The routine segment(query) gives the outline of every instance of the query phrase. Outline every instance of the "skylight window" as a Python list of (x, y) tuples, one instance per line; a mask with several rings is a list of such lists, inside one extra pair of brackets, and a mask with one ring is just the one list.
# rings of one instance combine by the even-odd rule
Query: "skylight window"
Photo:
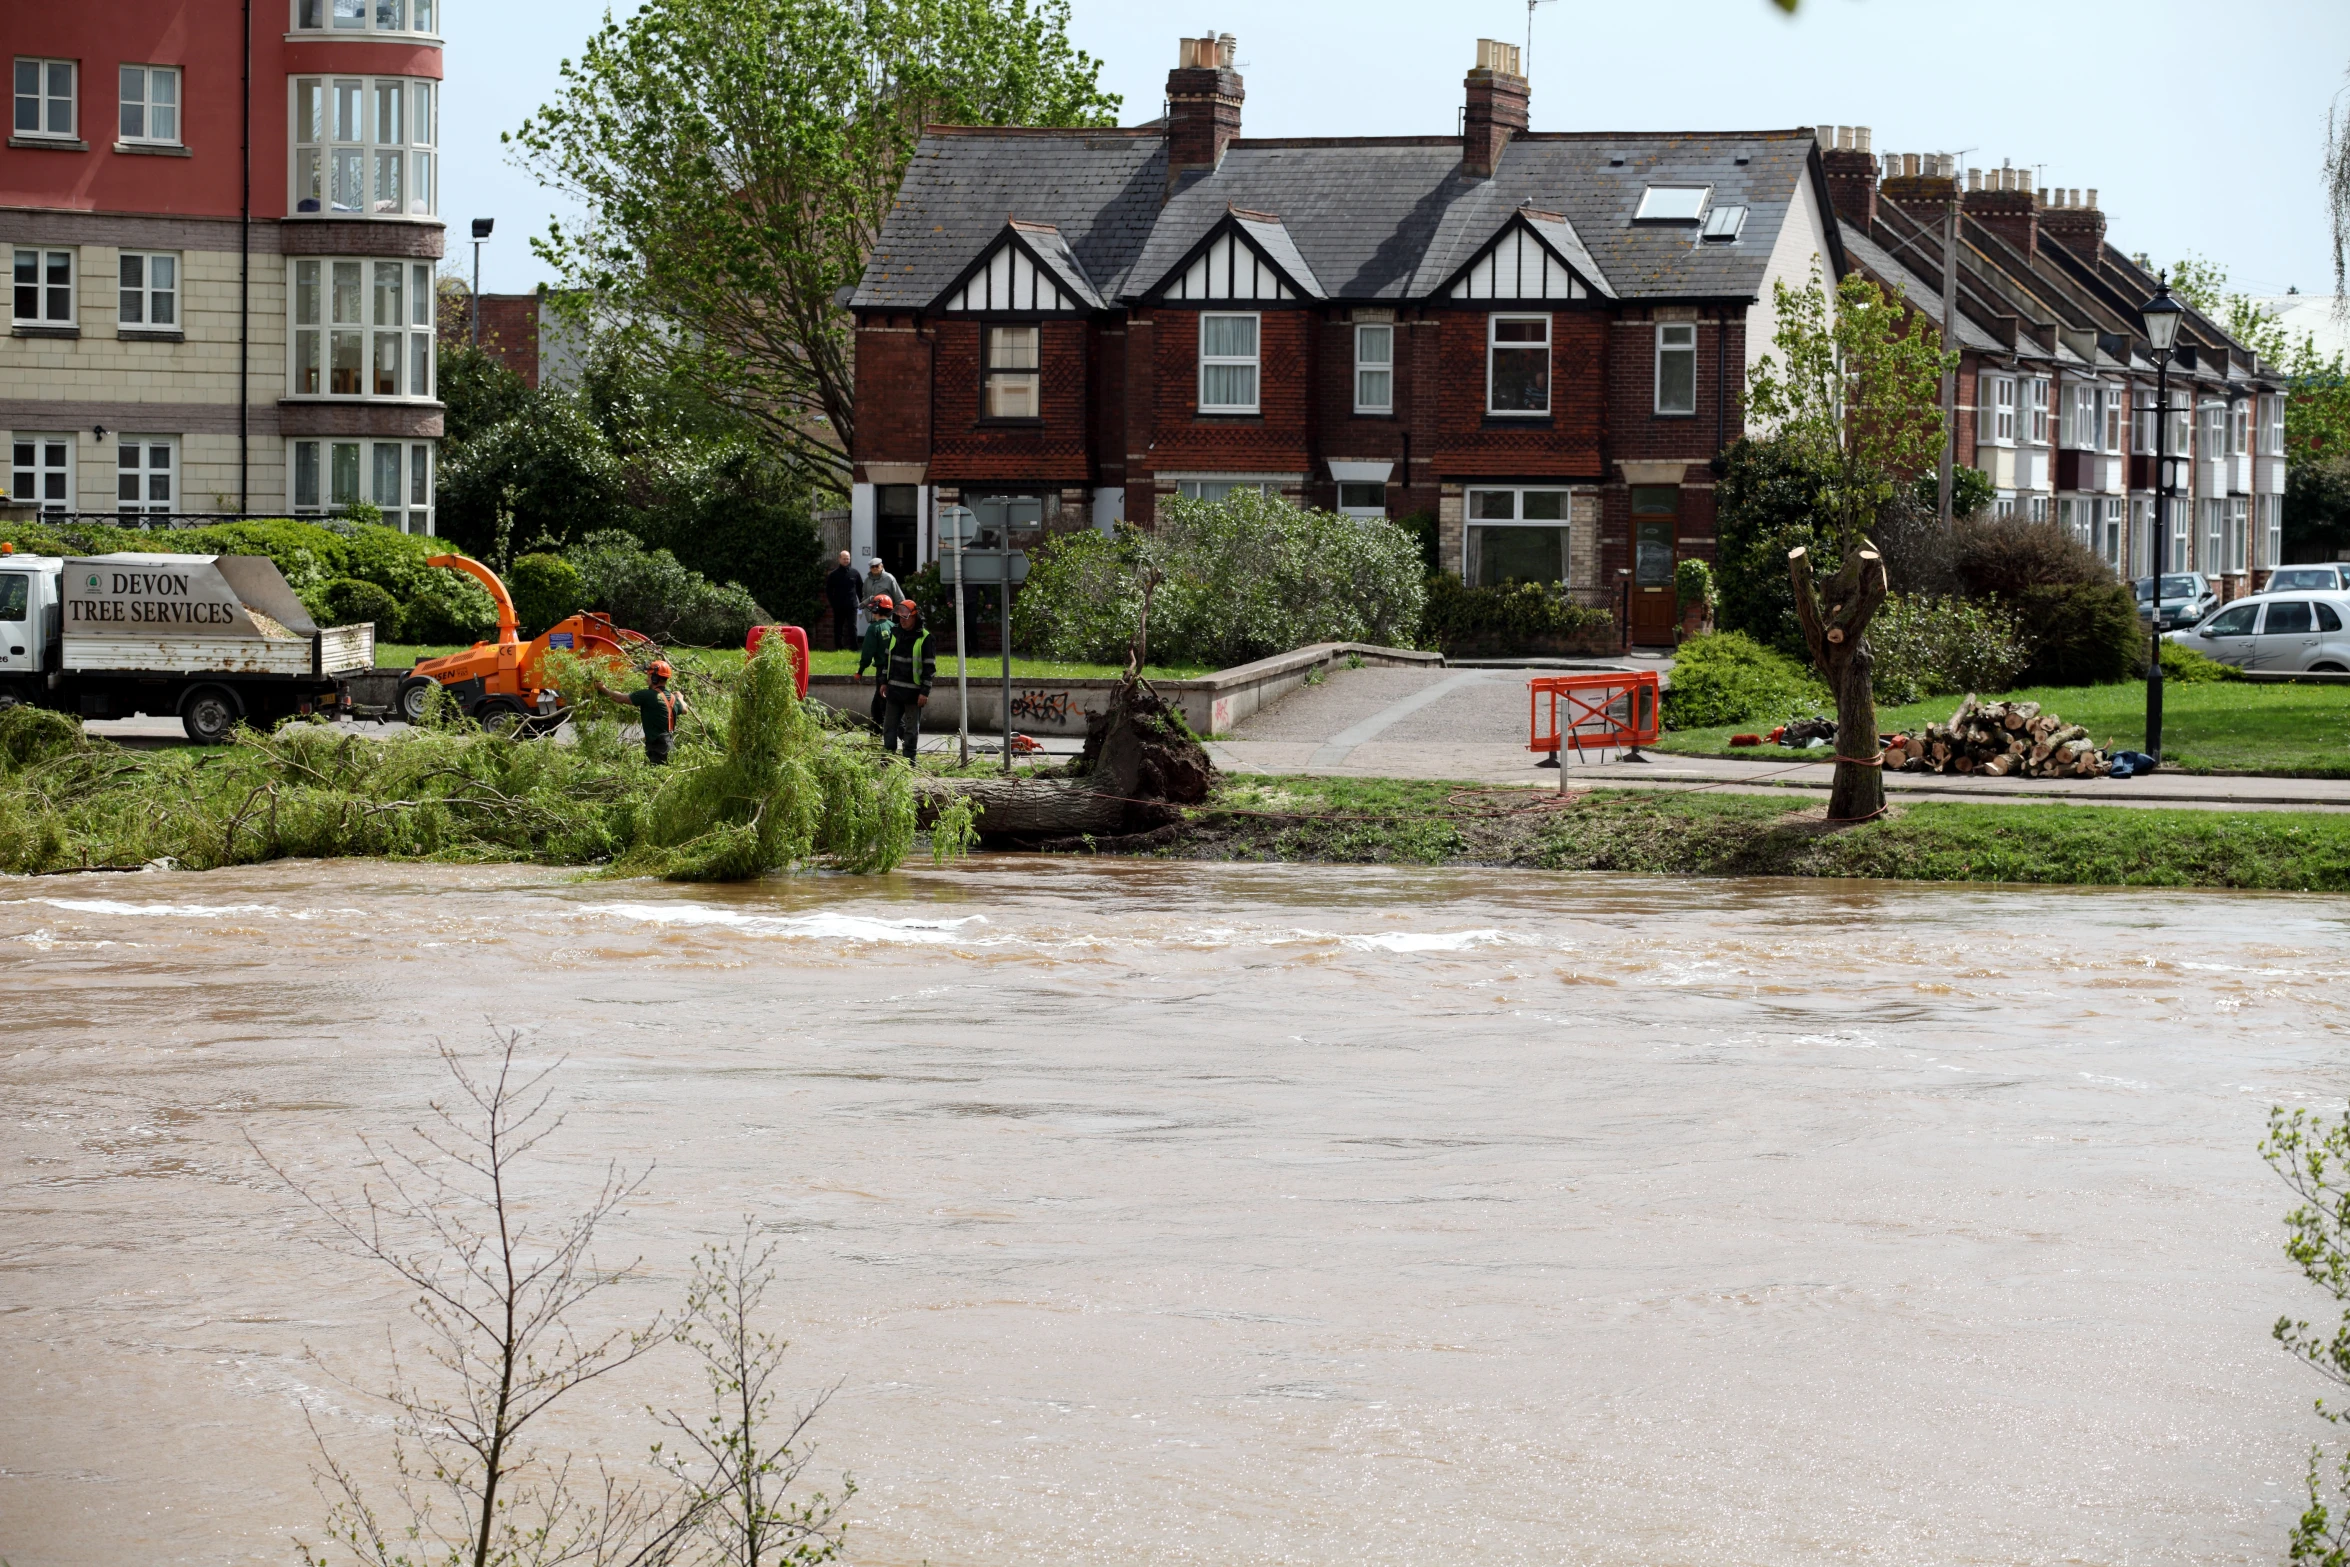
[(1634, 217), (1634, 221), (1674, 222), (1696, 222), (1703, 215), (1711, 186), (1648, 186)]
[(1745, 205), (1726, 204), (1715, 206), (1708, 215), (1703, 226), (1702, 236), (1705, 240), (1727, 242), (1738, 239), (1749, 210)]

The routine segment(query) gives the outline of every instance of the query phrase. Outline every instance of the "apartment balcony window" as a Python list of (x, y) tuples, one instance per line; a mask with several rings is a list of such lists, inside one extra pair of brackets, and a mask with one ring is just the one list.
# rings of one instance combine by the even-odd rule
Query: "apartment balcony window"
[(434, 396), (435, 361), (431, 265), (411, 261), (301, 258), (294, 261), (288, 383), (290, 396), (421, 400)]
[(15, 136), (70, 141), (77, 137), (77, 67), (71, 60), (17, 58), (14, 62), (14, 103), (13, 132)]
[(436, 34), (436, 0), (294, 0), (294, 30), (341, 33), (397, 33)]
[(294, 147), (291, 168), (291, 210), (298, 215), (401, 217), (430, 216), (437, 212), (437, 83), (413, 78), (297, 78), (293, 84)]
[(122, 435), (117, 444), (117, 514), (122, 516), (167, 515), (177, 509), (178, 437)]
[(175, 67), (125, 65), (119, 70), (119, 135), (125, 143), (172, 146), (180, 145), (180, 70)]
[(433, 534), (434, 458), (431, 442), (299, 439), (288, 442), (288, 470), (292, 509), (296, 515), (316, 516), (343, 512), (363, 501), (378, 507), (387, 525), (406, 533)]

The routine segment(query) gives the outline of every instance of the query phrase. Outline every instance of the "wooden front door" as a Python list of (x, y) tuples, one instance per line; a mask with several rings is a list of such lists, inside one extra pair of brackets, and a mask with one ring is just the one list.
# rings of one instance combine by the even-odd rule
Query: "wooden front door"
[(1678, 488), (1666, 486), (1639, 486), (1632, 488), (1632, 576), (1630, 586), (1630, 641), (1636, 645), (1671, 645), (1678, 616), (1675, 591), (1676, 543)]

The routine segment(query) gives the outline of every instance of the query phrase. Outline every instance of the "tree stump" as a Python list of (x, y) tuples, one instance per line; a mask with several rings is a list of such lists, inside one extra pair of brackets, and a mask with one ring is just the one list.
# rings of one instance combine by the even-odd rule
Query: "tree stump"
[(1834, 824), (1867, 820), (1884, 812), (1885, 796), (1872, 685), (1873, 651), (1865, 638), (1867, 627), (1889, 591), (1881, 554), (1863, 538), (1822, 592), (1815, 582), (1807, 549), (1799, 546), (1788, 555), (1798, 615), (1811, 653), (1835, 698), (1837, 710), (1837, 757), (1826, 818)]

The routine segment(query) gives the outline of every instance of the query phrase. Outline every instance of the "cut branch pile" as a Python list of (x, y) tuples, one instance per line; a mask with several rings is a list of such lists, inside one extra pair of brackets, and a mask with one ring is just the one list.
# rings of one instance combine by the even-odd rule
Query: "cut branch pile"
[(2082, 725), (2069, 724), (2032, 702), (1981, 702), (1970, 695), (1947, 723), (1929, 725), (1886, 756), (1904, 771), (2050, 778), (2098, 776), (2107, 770), (2108, 758), (2096, 748)]

